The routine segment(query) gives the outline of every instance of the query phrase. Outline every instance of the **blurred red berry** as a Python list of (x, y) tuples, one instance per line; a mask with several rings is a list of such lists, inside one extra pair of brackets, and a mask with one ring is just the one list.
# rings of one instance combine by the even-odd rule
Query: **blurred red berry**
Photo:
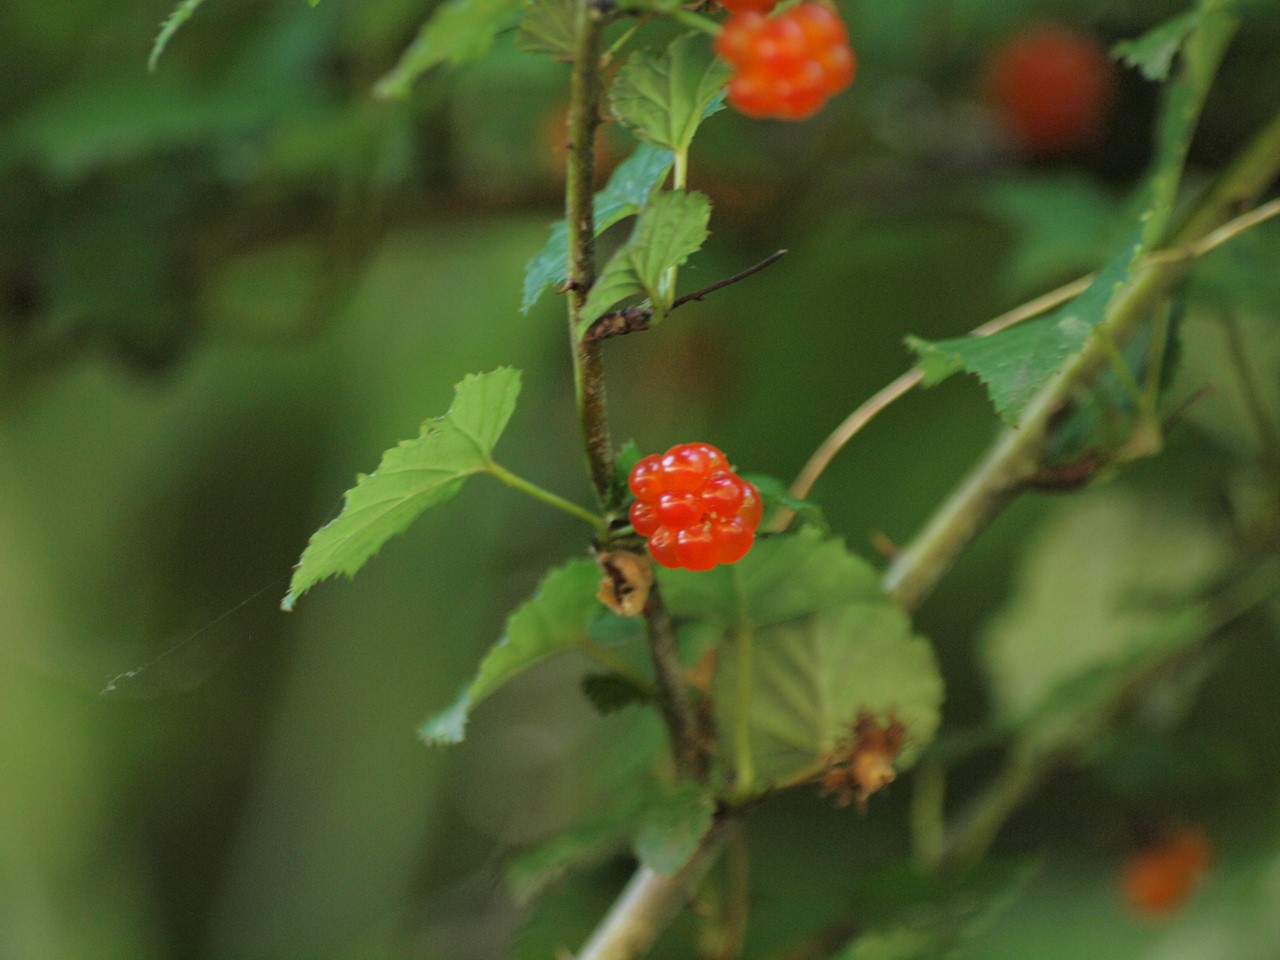
[(1121, 885), (1125, 899), (1137, 912), (1158, 918), (1170, 914), (1182, 905), (1194, 890), (1211, 859), (1211, 844), (1200, 829), (1183, 827), (1157, 843), (1135, 853), (1126, 862), (1122, 870)]
[(851, 84), (856, 68), (856, 60), (848, 44), (845, 26), (836, 11), (822, 3), (805, 2), (771, 18), (749, 7), (727, 19), (716, 41), (716, 52), (734, 68), (728, 87), (728, 102), (747, 116), (802, 120), (815, 114), (830, 96)]
[(1097, 37), (1063, 26), (1048, 26), (1020, 34), (995, 52), (985, 73), (984, 89), (1014, 139), (1035, 156), (1059, 155), (1087, 145), (1100, 135), (1110, 98), (1113, 78), (1112, 64)]

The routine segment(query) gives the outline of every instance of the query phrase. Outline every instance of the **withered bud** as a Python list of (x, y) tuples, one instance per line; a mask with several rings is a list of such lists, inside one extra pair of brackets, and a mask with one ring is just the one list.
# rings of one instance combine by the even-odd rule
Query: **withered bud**
[(822, 795), (835, 794), (838, 803), (843, 806), (855, 800), (860, 813), (865, 813), (869, 797), (895, 779), (894, 763), (905, 742), (905, 727), (890, 713), (888, 724), (883, 725), (870, 713), (863, 711), (858, 714), (850, 740), (840, 745), (827, 759), (828, 769), (821, 779)]
[(604, 575), (598, 591), (599, 600), (621, 616), (630, 617), (640, 615), (646, 607), (654, 580), (651, 562), (648, 557), (629, 551), (618, 550), (599, 553), (597, 559)]

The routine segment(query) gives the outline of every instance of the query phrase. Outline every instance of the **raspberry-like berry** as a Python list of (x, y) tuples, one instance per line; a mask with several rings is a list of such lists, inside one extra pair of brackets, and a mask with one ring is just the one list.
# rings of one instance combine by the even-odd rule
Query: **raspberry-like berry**
[(1024, 149), (1037, 156), (1052, 156), (1081, 148), (1097, 137), (1101, 131), (1111, 93), (1113, 76), (1111, 63), (1101, 43), (1093, 36), (1062, 26), (1049, 26), (1020, 34), (995, 52), (985, 73), (984, 89), (1010, 133)]
[(836, 11), (822, 3), (804, 2), (772, 18), (749, 10), (729, 17), (716, 40), (716, 52), (734, 68), (728, 87), (728, 102), (747, 116), (801, 120), (816, 114), (830, 96), (851, 84), (856, 70), (856, 60), (848, 44), (845, 26)]
[(756, 488), (733, 472), (722, 452), (706, 443), (693, 443), (674, 446), (664, 454), (645, 457), (630, 471), (629, 486), (636, 498), (629, 511), (634, 530), (649, 540), (649, 552), (658, 563), (669, 568), (704, 570), (741, 559), (749, 551), (762, 515), (762, 502)]
[(1184, 826), (1159, 842), (1132, 855), (1125, 864), (1121, 877), (1121, 883), (1126, 901), (1138, 912), (1155, 917), (1168, 915), (1183, 904), (1196, 887), (1211, 859), (1211, 846), (1202, 831)]

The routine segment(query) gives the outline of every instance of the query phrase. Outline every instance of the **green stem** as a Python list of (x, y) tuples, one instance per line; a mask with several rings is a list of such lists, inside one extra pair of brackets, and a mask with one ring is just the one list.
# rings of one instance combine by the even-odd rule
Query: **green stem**
[[(671, 308), (674, 300), (678, 274), (678, 267), (674, 265), (668, 268), (661, 280), (659, 292), (662, 303), (656, 305), (659, 315), (665, 315)], [(684, 191), (687, 186), (688, 162), (688, 148), (674, 150), (674, 155), (672, 179), (672, 189), (676, 191)]]
[(565, 499), (513, 473), (495, 462), (490, 461), (486, 469), (495, 477), (507, 486), (520, 491), (544, 503), (587, 523), (599, 534), (607, 533), (608, 525), (602, 517), (592, 513), (579, 505)]
[(595, 137), (600, 120), (602, 34), (605, 17), (592, 0), (578, 0), (575, 10), (575, 28), (578, 41), (570, 81), (569, 126), (569, 156), (566, 172), (566, 218), (569, 251), (568, 272), (570, 291), (568, 299), (568, 327), (573, 350), (575, 395), (585, 452), (593, 485), (601, 504), (609, 509), (614, 469), (614, 455), (606, 414), (601, 342), (583, 342), (577, 334), (580, 313), (596, 277), (594, 257), (595, 240), (594, 195)]
[(676, 22), (714, 37), (718, 35), (722, 29), (721, 25), (715, 21), (711, 20), (692, 11), (678, 7), (669, 14)]

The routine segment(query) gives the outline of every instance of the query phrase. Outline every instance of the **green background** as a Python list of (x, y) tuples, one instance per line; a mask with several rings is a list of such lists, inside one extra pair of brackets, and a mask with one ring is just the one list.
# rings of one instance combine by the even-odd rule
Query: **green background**
[[(583, 550), (583, 530), (484, 477), (387, 546), (354, 581), (322, 585), (287, 616), (277, 606), (309, 532), (336, 513), (342, 492), (391, 445), (443, 410), (462, 375), (509, 364), (524, 370), (525, 392), (498, 455), (504, 465), (567, 497), (590, 502), (575, 426), (563, 304), (550, 294), (526, 317), (518, 313), (522, 269), (558, 213), (566, 67), (519, 51), (506, 34), (484, 62), (424, 79), (408, 103), (377, 103), (368, 93), (414, 34), (430, 5), (410, 0), (211, 0), (174, 39), (154, 75), (144, 68), (165, 0), (7, 0), (0, 8), (0, 958), (482, 958), (574, 948), (630, 870), (626, 858), (610, 859), (554, 891), (539, 910), (514, 903), (501, 879), (512, 854), (571, 822), (588, 801), (588, 771), (608, 752), (617, 718), (598, 721), (576, 686), (583, 664), (567, 658), (537, 670), (478, 710), (466, 745), (431, 753), (413, 737), (421, 720), (448, 703), (547, 567)], [(693, 290), (786, 247), (782, 264), (605, 350), (614, 433), (650, 452), (696, 437), (723, 447), (741, 469), (789, 479), (842, 416), (911, 363), (902, 336), (949, 337), (1105, 260), (1147, 159), (1156, 89), (1132, 73), (1121, 77), (1101, 141), (1071, 156), (1032, 161), (1003, 146), (979, 79), (993, 48), (1026, 25), (1057, 17), (1116, 42), (1180, 11), (1173, 3), (845, 2), (860, 67), (856, 85), (803, 127), (717, 115), (694, 143), (691, 183), (713, 199), (712, 240), (680, 275)], [(1262, 607), (1238, 617), (1205, 679), (1171, 713), (1093, 765), (1055, 776), (1009, 827), (1000, 855), (1040, 863), (1023, 896), (964, 949), (972, 957), (1273, 958), (1280, 953), (1280, 719), (1273, 687), (1280, 665), (1275, 619)], [(905, 542), (995, 434), (998, 425), (976, 382), (961, 378), (896, 404), (834, 463), (814, 492), (834, 530), (871, 559), (873, 533)], [(747, 955), (768, 957), (855, 904), (857, 879), (904, 858), (907, 777), (861, 817), (804, 792), (770, 801), (750, 821), (755, 897)], [(1191, 312), (1181, 398), (1206, 381), (1219, 385), (1159, 457), (1111, 483), (1140, 492), (1177, 490), (1217, 516), (1242, 487), (1269, 493), (1211, 317)], [(968, 554), (919, 616), (947, 675), (947, 727), (968, 728), (990, 713), (975, 634), (1014, 588), (1013, 569), (1061, 498), (1019, 501)], [(1115, 883), (1137, 821), (1201, 821), (1218, 845), (1217, 863), (1189, 910), (1162, 924), (1126, 912)], [(1263, 3), (1229, 54), (1191, 155), (1192, 184), (1216, 169), (1277, 106), (1280, 18)], [(1205, 268), (1205, 285), (1243, 314), (1262, 382), (1276, 384), (1279, 233), (1266, 226)], [(991, 771), (996, 754), (980, 753), (952, 786), (961, 799)], [(627, 155), (626, 135), (606, 130), (606, 165)], [(671, 956), (692, 955), (679, 930), (663, 944)]]

